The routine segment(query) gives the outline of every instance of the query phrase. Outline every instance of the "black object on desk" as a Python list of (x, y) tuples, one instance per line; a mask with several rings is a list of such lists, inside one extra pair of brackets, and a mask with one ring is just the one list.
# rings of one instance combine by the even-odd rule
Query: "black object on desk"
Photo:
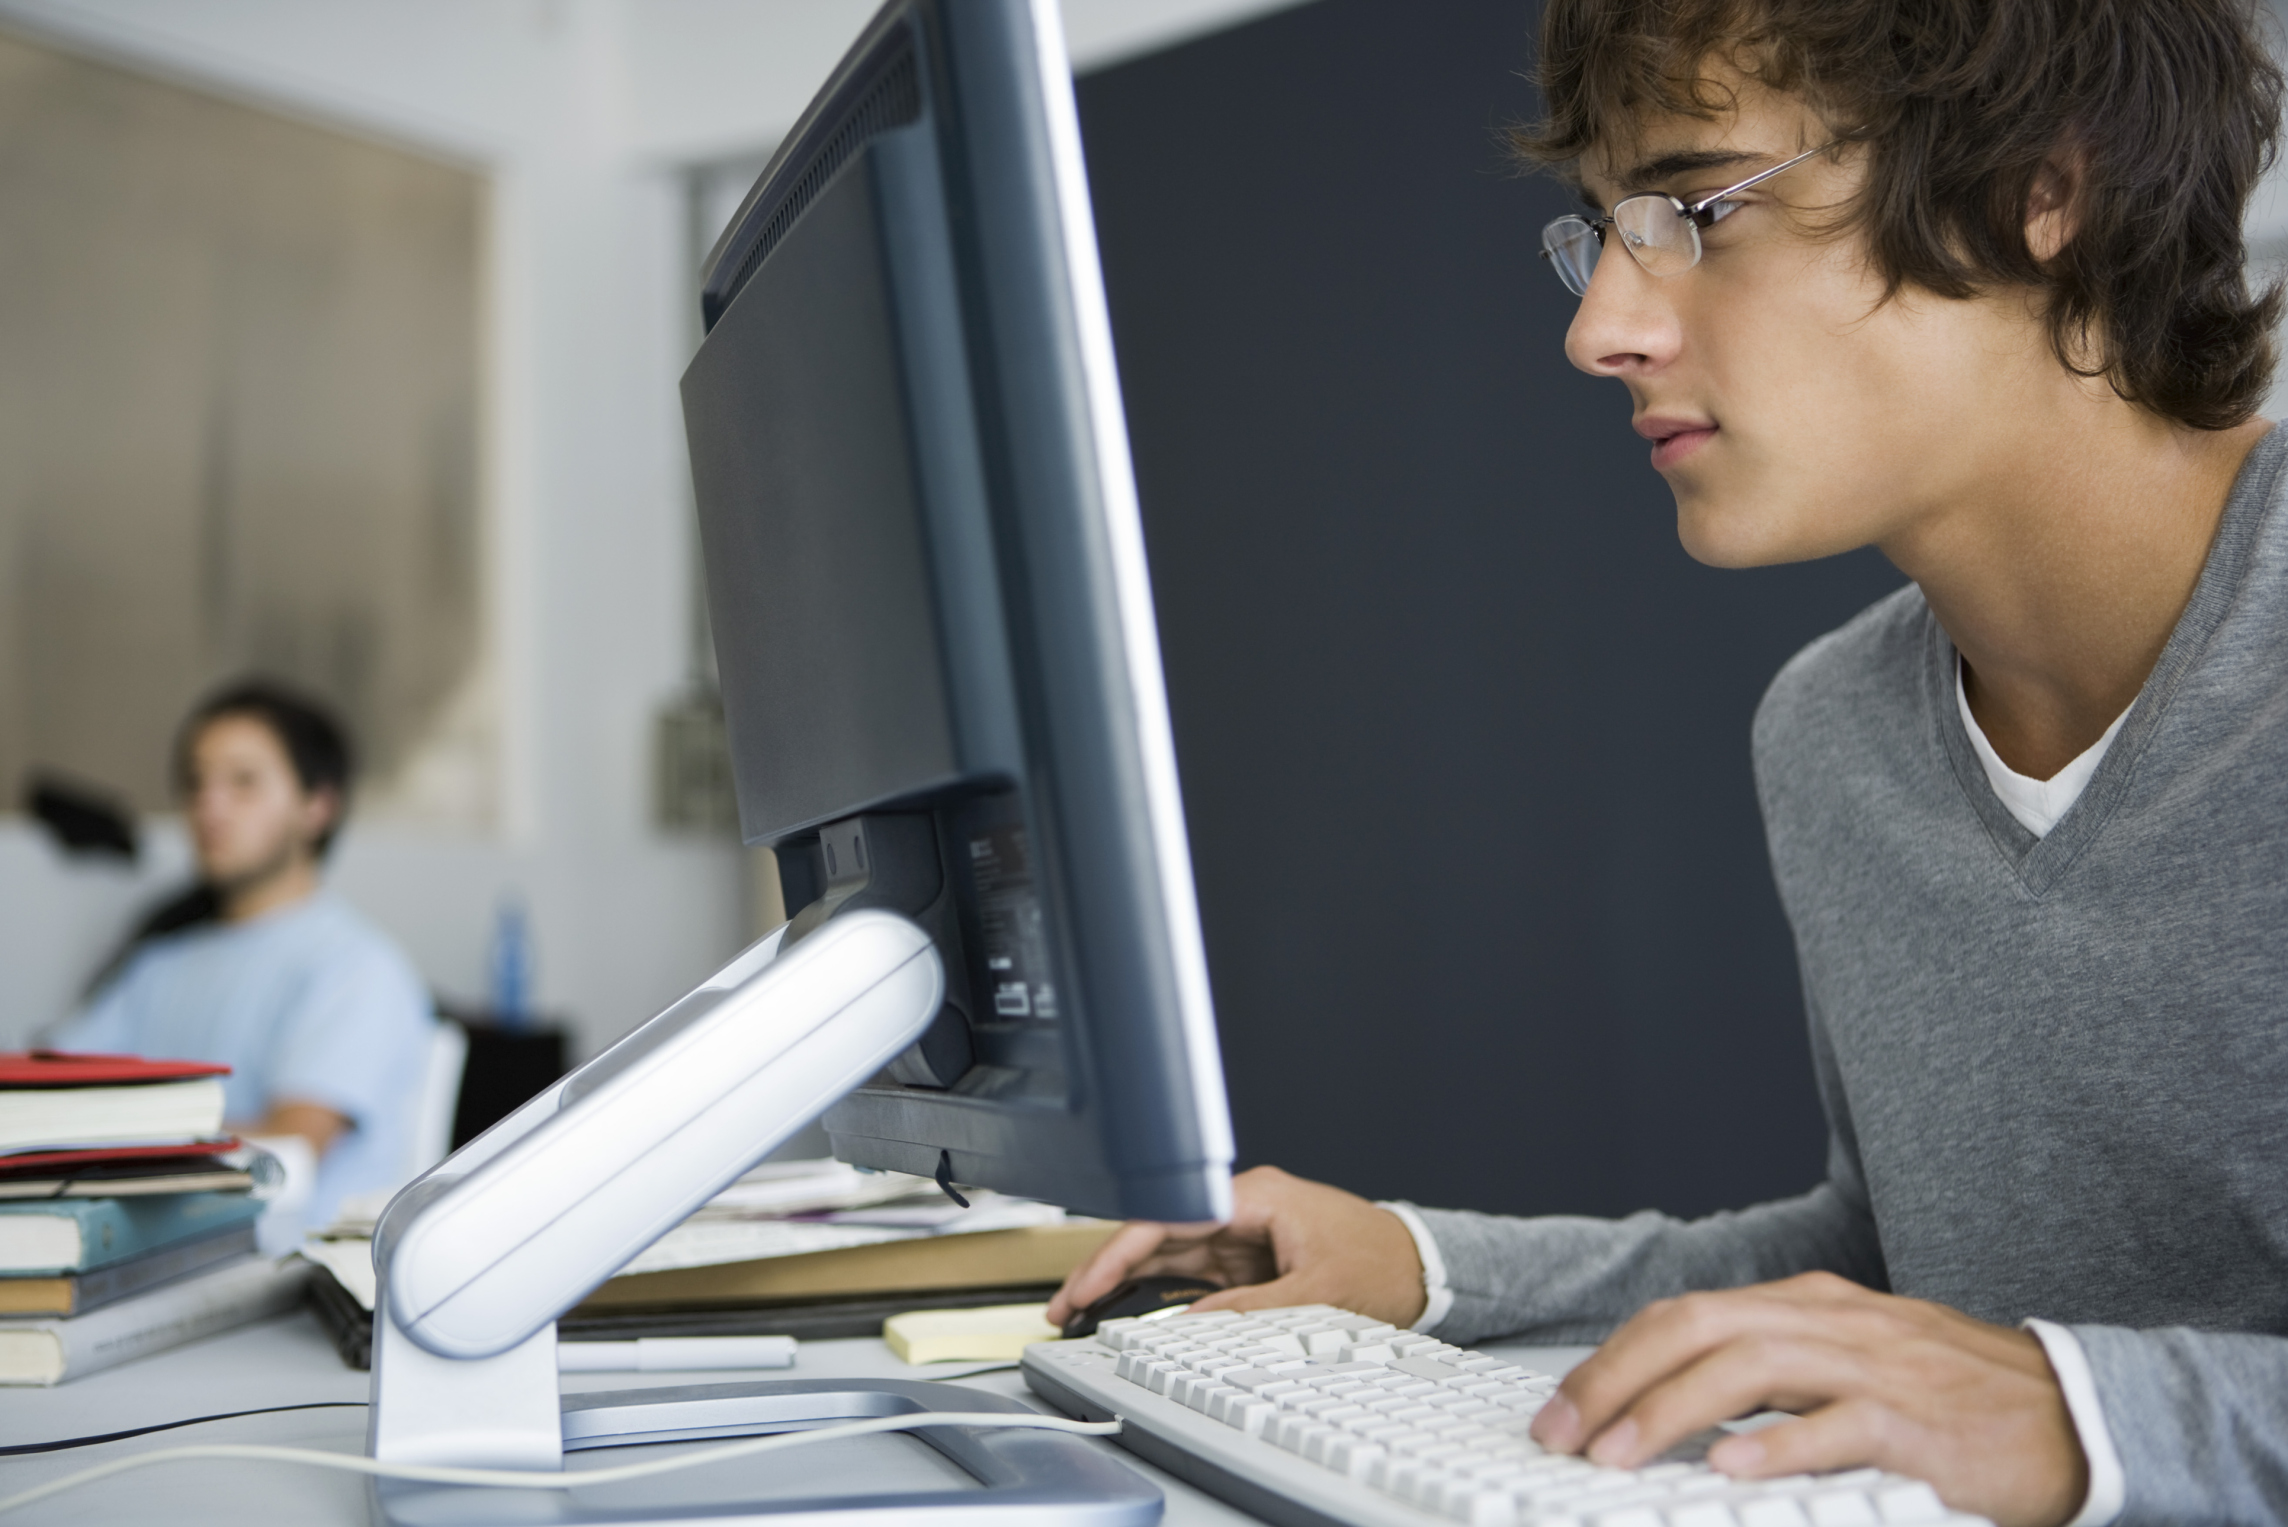
[(485, 1012), (456, 1010), (440, 1002), (439, 1017), (459, 1024), (466, 1032), (468, 1045), (452, 1128), (452, 1147), (456, 1150), (558, 1080), (568, 1070), (566, 1032), (555, 1024), (502, 1025)]
[(1147, 1315), (1156, 1311), (1182, 1307), (1221, 1290), (1221, 1286), (1198, 1278), (1171, 1276), (1150, 1276), (1126, 1280), (1102, 1297), (1073, 1316), (1061, 1330), (1067, 1340), (1093, 1335), (1103, 1321)]

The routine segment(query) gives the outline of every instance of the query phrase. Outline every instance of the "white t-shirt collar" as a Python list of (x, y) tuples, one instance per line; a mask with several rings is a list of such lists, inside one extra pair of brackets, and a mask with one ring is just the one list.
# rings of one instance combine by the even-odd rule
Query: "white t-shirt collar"
[(2078, 800), (2134, 706), (2134, 700), (2095, 742), (2046, 781), (2017, 773), (1999, 758), (1968, 706), (1963, 677), (1964, 667), (1958, 654), (1956, 665), (1956, 694), (1962, 721), (1994, 792), (2016, 820), (2037, 838), (2044, 837)]

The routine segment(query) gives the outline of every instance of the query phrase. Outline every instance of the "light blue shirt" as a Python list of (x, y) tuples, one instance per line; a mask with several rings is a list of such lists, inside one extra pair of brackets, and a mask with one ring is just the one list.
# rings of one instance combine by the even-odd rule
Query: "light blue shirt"
[(149, 941), (85, 1010), (47, 1040), (55, 1048), (227, 1063), (226, 1119), (241, 1123), (259, 1118), (282, 1098), (313, 1102), (342, 1113), (353, 1125), (323, 1156), (303, 1222), (314, 1227), (329, 1223), (344, 1196), (397, 1186), (408, 1174), (415, 1117), (434, 1028), (433, 1003), (411, 965), (388, 938), (345, 903), (323, 892), (302, 903), (243, 923), (206, 924)]

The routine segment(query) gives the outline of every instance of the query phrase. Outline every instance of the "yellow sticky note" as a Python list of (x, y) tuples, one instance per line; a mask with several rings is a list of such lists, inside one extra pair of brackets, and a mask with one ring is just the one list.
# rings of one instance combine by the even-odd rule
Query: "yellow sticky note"
[(911, 1311), (886, 1320), (882, 1334), (893, 1352), (909, 1364), (951, 1361), (1004, 1361), (1018, 1359), (1030, 1343), (1058, 1339), (1061, 1333), (1044, 1320), (1045, 1303), (960, 1309)]

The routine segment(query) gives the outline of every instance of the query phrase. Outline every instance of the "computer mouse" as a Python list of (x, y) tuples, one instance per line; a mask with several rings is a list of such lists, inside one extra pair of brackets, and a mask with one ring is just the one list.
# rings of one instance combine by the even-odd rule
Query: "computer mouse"
[(1068, 1339), (1092, 1335), (1103, 1321), (1148, 1315), (1156, 1311), (1179, 1308), (1220, 1290), (1221, 1286), (1197, 1278), (1170, 1276), (1147, 1276), (1124, 1281), (1106, 1295), (1075, 1314), (1063, 1327), (1062, 1335)]

